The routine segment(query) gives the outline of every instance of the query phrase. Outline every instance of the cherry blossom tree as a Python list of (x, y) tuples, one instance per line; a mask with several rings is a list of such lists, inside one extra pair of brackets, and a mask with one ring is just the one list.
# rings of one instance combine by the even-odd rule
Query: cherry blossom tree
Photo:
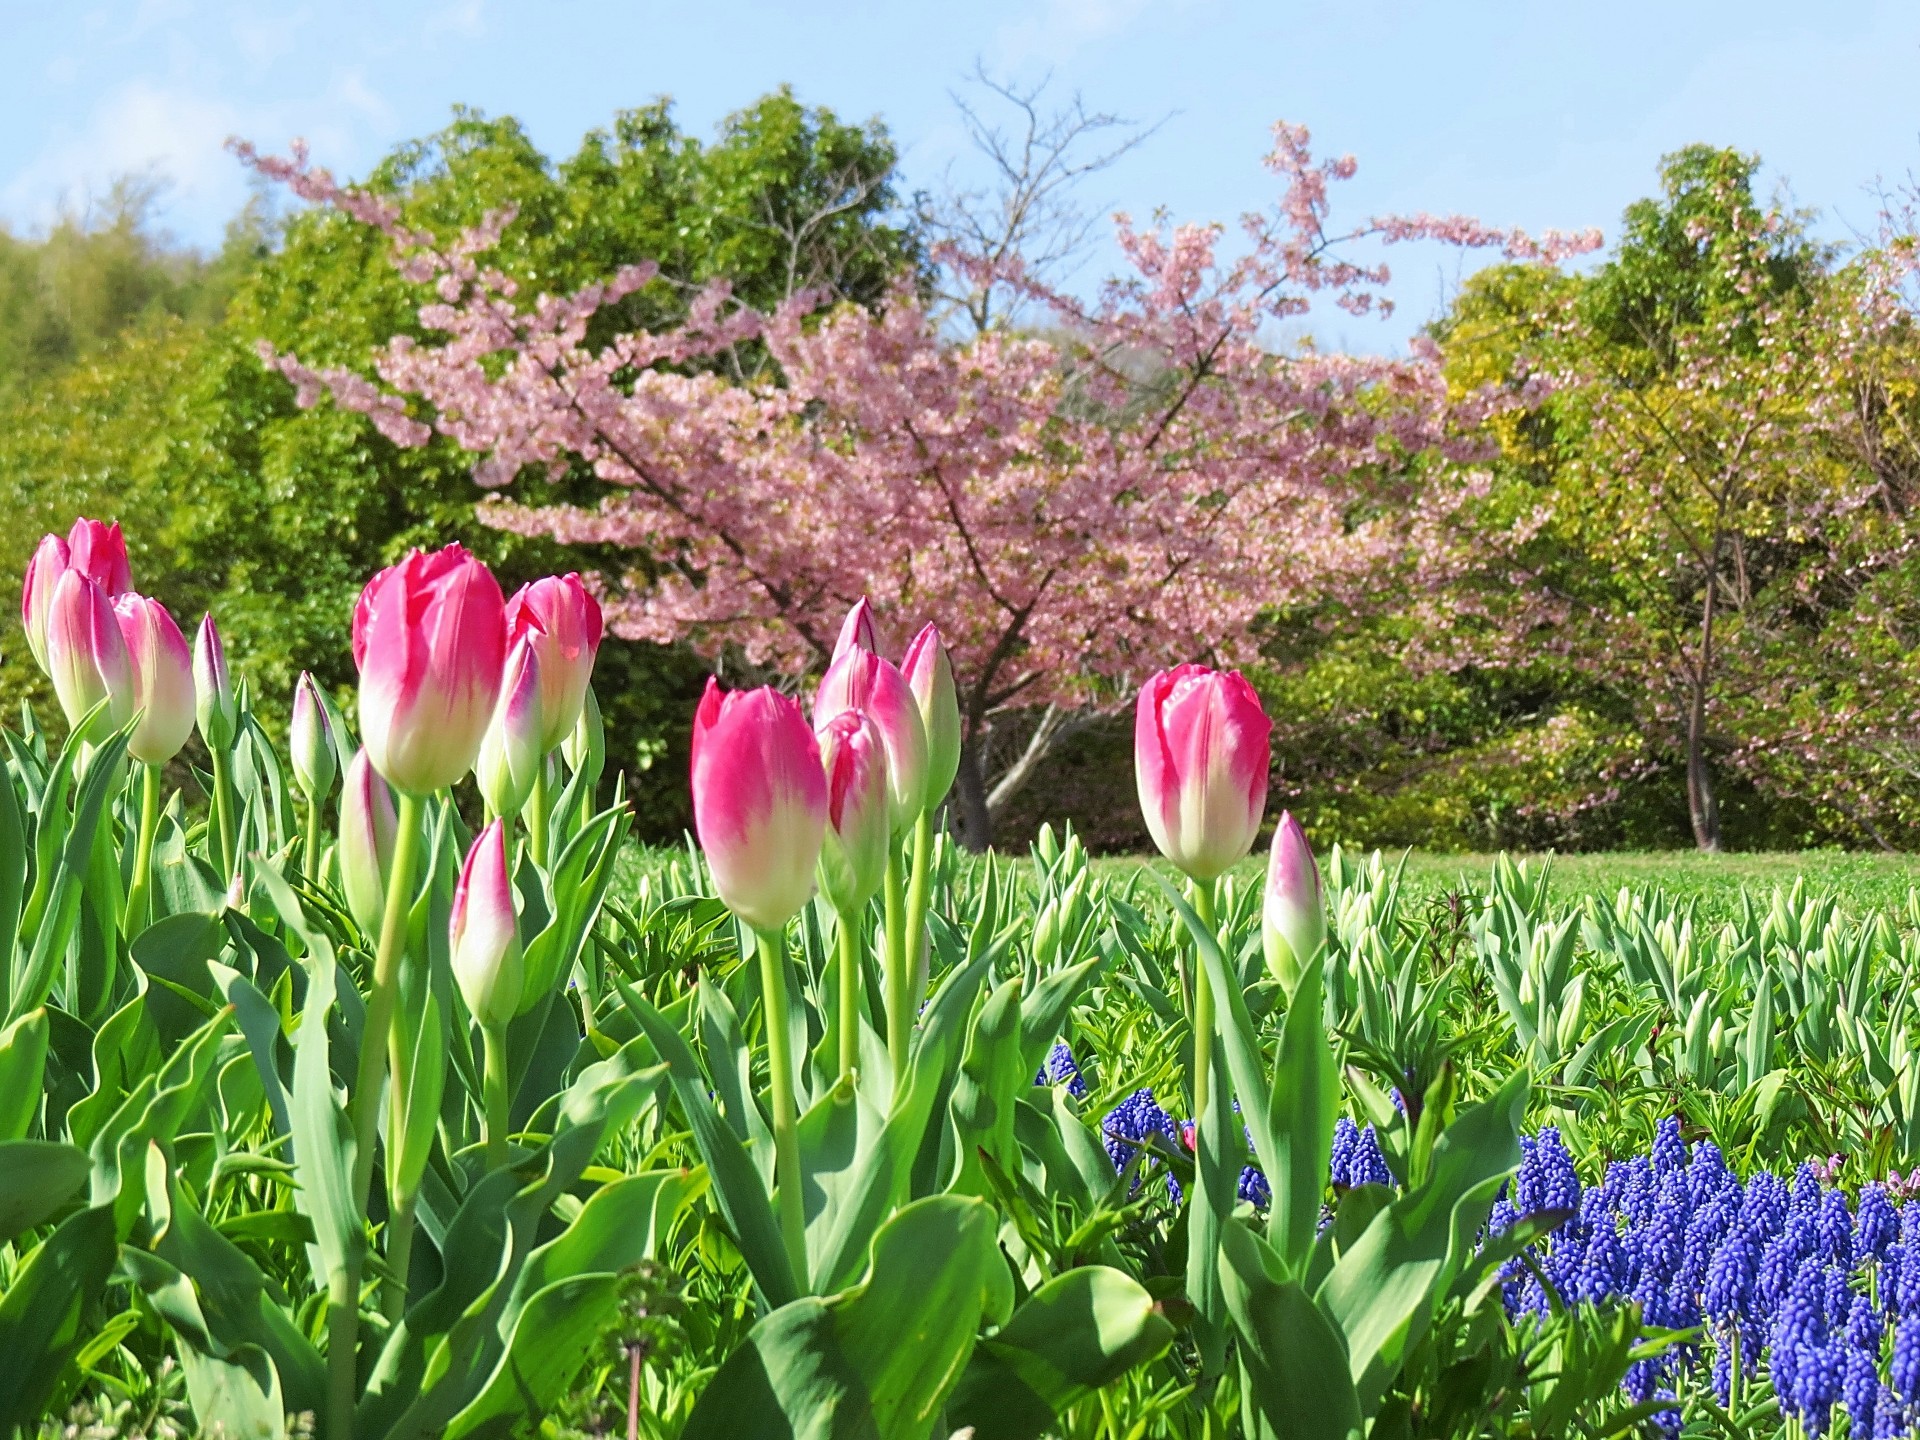
[[(1511, 395), (1451, 395), (1434, 356), (1361, 358), (1273, 348), (1264, 337), (1327, 299), (1356, 314), (1388, 310), (1386, 266), (1349, 259), (1357, 242), (1431, 239), (1546, 263), (1597, 246), (1597, 234), (1532, 237), (1458, 217), (1383, 217), (1340, 232), (1329, 226), (1329, 188), (1355, 172), (1352, 157), (1315, 162), (1304, 128), (1280, 124), (1267, 163), (1282, 187), (1274, 209), (1243, 217), (1234, 246), (1222, 226), (1115, 223), (1128, 269), (1086, 299), (1047, 286), (1012, 256), (940, 255), (953, 272), (1009, 288), (1054, 322), (1045, 337), (992, 327), (962, 341), (947, 337), (906, 283), (871, 309), (800, 295), (767, 314), (736, 305), (723, 284), (708, 289), (677, 328), (588, 340), (593, 317), (646, 282), (651, 269), (634, 265), (568, 296), (529, 296), (484, 258), (514, 217), (504, 213), (448, 241), (404, 225), (393, 201), (340, 185), (305, 160), (246, 156), (264, 173), (384, 231), (403, 274), (432, 290), (419, 312), (429, 343), (400, 335), (373, 357), (373, 376), (264, 351), (310, 405), (326, 392), (404, 445), (441, 432), (477, 455), (476, 481), (497, 488), (529, 469), (559, 478), (582, 466), (608, 488), (596, 506), (484, 503), (483, 516), (505, 528), (632, 550), (628, 572), (598, 577), (611, 628), (628, 638), (687, 640), (703, 651), (796, 670), (824, 660), (845, 607), (867, 594), (902, 638), (923, 616), (937, 620), (952, 646), (966, 724), (958, 818), (970, 844), (989, 841), (993, 813), (1076, 724), (1125, 703), (1140, 677), (1180, 657), (1235, 663), (1253, 654), (1253, 624), (1267, 606), (1334, 591), (1359, 606), (1381, 592), (1380, 573), (1450, 564), (1449, 548), (1422, 543), (1444, 520), (1461, 475), (1484, 450), (1483, 418)], [(776, 375), (728, 379), (718, 358), (751, 340), (773, 359)]]

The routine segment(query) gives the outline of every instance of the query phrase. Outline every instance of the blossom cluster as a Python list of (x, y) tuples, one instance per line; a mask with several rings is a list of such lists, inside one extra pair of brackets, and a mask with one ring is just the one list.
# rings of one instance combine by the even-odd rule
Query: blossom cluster
[[(1742, 1380), (1765, 1374), (1781, 1407), (1812, 1436), (1826, 1432), (1841, 1406), (1854, 1436), (1913, 1434), (1920, 1412), (1920, 1203), (1895, 1204), (1882, 1183), (1864, 1184), (1854, 1204), (1841, 1189), (1822, 1183), (1820, 1166), (1802, 1163), (1791, 1182), (1765, 1170), (1740, 1181), (1711, 1141), (1685, 1146), (1676, 1119), (1661, 1123), (1649, 1154), (1610, 1163), (1599, 1185), (1583, 1188), (1559, 1133), (1550, 1126), (1523, 1144), (1524, 1161), (1489, 1222), (1496, 1233), (1527, 1213), (1566, 1212), (1567, 1218), (1524, 1264), (1509, 1266), (1505, 1297), (1512, 1312), (1545, 1311), (1553, 1301), (1636, 1304), (1648, 1325), (1701, 1330), (1705, 1341), (1635, 1365), (1626, 1382), (1637, 1400), (1674, 1395), (1705, 1366), (1717, 1401), (1732, 1404)], [(1667, 1430), (1678, 1433), (1678, 1409), (1661, 1412)]]

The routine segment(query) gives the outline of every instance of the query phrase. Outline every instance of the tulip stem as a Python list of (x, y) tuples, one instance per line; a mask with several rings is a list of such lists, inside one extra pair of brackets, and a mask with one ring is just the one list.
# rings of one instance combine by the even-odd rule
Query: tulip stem
[(397, 1323), (404, 1315), (408, 1298), (411, 1255), (417, 1220), (414, 1196), (395, 1196), (390, 1199), (390, 1216), (386, 1232), (387, 1266), (389, 1274), (383, 1293), (383, 1314), (390, 1323)]
[(905, 934), (908, 951), (906, 966), (912, 987), (915, 1010), (923, 997), (929, 968), (928, 954), (929, 940), (926, 925), (930, 902), (930, 859), (934, 841), (933, 806), (928, 806), (919, 817), (915, 829), (906, 910)]
[(860, 998), (863, 966), (863, 911), (850, 910), (839, 914), (839, 1077), (844, 1082), (851, 1076), (859, 1061), (861, 1018)]
[[(1213, 1038), (1215, 1004), (1207, 968), (1203, 958), (1196, 954), (1194, 996), (1192, 1019), (1193, 1067), (1192, 1084), (1196, 1146), (1203, 1131), (1202, 1123), (1210, 1093), (1210, 1064)], [(1194, 909), (1207, 930), (1217, 935), (1212, 880), (1194, 880)]]
[(773, 1113), (776, 1176), (780, 1225), (795, 1279), (802, 1292), (807, 1289), (808, 1273), (804, 1228), (804, 1215), (785, 966), (785, 936), (755, 928), (760, 963)]
[(128, 943), (148, 924), (152, 853), (156, 838), (160, 807), (161, 776), (159, 765), (143, 764), (143, 789), (141, 815), (132, 882), (123, 919), (123, 930)]
[(214, 782), (213, 802), (215, 835), (217, 840), (216, 859), (223, 880), (230, 880), (238, 864), (235, 807), (230, 758), (223, 748), (210, 748)]
[(545, 871), (549, 862), (549, 829), (548, 780), (547, 775), (548, 757), (542, 756), (536, 766), (531, 792), (526, 809), (531, 855), (536, 866)]
[(310, 885), (316, 881), (318, 876), (321, 845), (321, 805), (318, 796), (309, 796), (306, 803), (303, 856), (303, 876)]
[[(353, 1192), (357, 1215), (365, 1216), (369, 1200), (387, 1058), (387, 1042), (397, 1001), (398, 971), (404, 947), (415, 857), (418, 849), (422, 805), (419, 798), (403, 791), (399, 793), (395, 844), (390, 872), (387, 876), (382, 923), (360, 1042), (356, 1082), (349, 1098), (355, 1133)], [(328, 1431), (331, 1440), (351, 1440), (355, 1396), (358, 1392), (357, 1363), (358, 1300), (362, 1261), (355, 1260), (329, 1289), (329, 1359), (331, 1390)]]
[(504, 1167), (508, 1160), (509, 1103), (506, 1032), (504, 1025), (487, 1025), (482, 1027), (484, 1047), (484, 1158), (487, 1172)]
[(909, 962), (911, 953), (906, 934), (906, 902), (900, 843), (897, 838), (890, 842), (884, 881), (886, 945), (886, 975), (887, 1040), (894, 1095), (898, 1097), (905, 1085), (914, 1008), (910, 988)]

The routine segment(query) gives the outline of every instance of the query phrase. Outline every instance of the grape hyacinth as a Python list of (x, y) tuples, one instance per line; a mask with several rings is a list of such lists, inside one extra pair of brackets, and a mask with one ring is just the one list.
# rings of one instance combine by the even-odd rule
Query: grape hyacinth
[(1088, 1088), (1080, 1068), (1066, 1040), (1056, 1040), (1035, 1079), (1035, 1086), (1050, 1086), (1064, 1083), (1074, 1099), (1087, 1099)]

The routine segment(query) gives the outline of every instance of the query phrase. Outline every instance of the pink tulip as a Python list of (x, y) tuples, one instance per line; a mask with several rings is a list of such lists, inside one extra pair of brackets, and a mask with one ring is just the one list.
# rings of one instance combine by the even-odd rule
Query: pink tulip
[(505, 605), (498, 585), (488, 568), (456, 543), (431, 554), (417, 549), (372, 579), (360, 595), (353, 622), (352, 649), (360, 675), (359, 712), (363, 742), (376, 769), (394, 786), (418, 796), (452, 785), (472, 768), (499, 692), (506, 647)]
[(124, 538), (119, 524), (81, 518), (76, 520), (67, 537), (68, 564), (101, 585), (111, 599), (133, 590), (132, 577)]
[(856, 646), (876, 653), (879, 648), (875, 636), (872, 608), (867, 598), (863, 596), (849, 611), (844, 621), (830, 661), (838, 661), (847, 650)]
[(962, 729), (956, 689), (947, 648), (935, 624), (928, 623), (908, 646), (901, 668), (913, 694), (925, 728), (929, 759), (924, 807), (931, 810), (945, 798), (957, 775), (962, 739)]
[(75, 725), (102, 700), (109, 701), (109, 724), (114, 729), (126, 724), (135, 709), (135, 687), (129, 651), (110, 598), (102, 587), (77, 568), (69, 568), (56, 583), (48, 613), (47, 644), (48, 669), (58, 699), (70, 725)]
[(1304, 966), (1317, 959), (1325, 943), (1327, 929), (1322, 884), (1314, 855), (1301, 824), (1287, 811), (1282, 816), (1273, 839), (1263, 907), (1263, 947), (1269, 970), (1290, 995)]
[(828, 792), (818, 743), (796, 702), (770, 688), (723, 694), (711, 677), (693, 722), (691, 773), (696, 831), (722, 899), (749, 924), (761, 930), (779, 930), (808, 902), (827, 820)]
[(467, 855), (454, 892), (449, 919), (450, 965), (470, 1013), (483, 1028), (502, 1027), (513, 1019), (519, 1004), (524, 977), (512, 886), (507, 865), (503, 821), (496, 819), (484, 830)]
[(135, 760), (148, 764), (163, 764), (174, 757), (185, 744), (195, 724), (195, 692), (190, 651), (182, 633), (166, 608), (159, 601), (130, 592), (113, 599), (113, 609), (129, 656), (135, 708), (141, 712), (130, 739), (127, 753)]
[(865, 714), (878, 728), (886, 749), (889, 778), (891, 829), (897, 836), (913, 826), (922, 812), (929, 772), (927, 735), (914, 694), (898, 667), (856, 644), (847, 649), (830, 667), (817, 692), (813, 708), (814, 726), (820, 728), (841, 711), (854, 710)]
[(66, 541), (57, 535), (47, 534), (42, 538), (28, 566), (22, 592), (22, 625), (32, 654), (43, 672), (47, 670), (46, 631), (54, 590), (59, 580), (69, 567), (69, 551)]
[(312, 801), (318, 802), (331, 792), (338, 770), (336, 743), (330, 716), (311, 673), (302, 671), (296, 683), (289, 735), (289, 751), (296, 779), (303, 793)]
[(340, 827), (336, 854), (349, 910), (366, 936), (377, 936), (383, 921), (386, 880), (397, 844), (398, 819), (392, 790), (374, 768), (364, 748), (356, 751), (347, 769), (340, 806)]
[(230, 748), (236, 735), (239, 715), (238, 704), (217, 624), (210, 613), (205, 615), (196, 635), (193, 654), (193, 673), (196, 695), (197, 720), (203, 739), (212, 752), (223, 752)]
[(884, 879), (890, 836), (889, 792), (884, 743), (874, 723), (856, 711), (843, 711), (818, 732), (821, 758), (827, 781), (827, 823), (818, 868), (819, 888), (829, 903), (841, 914), (856, 913), (878, 891)]
[(520, 588), (506, 608), (507, 643), (528, 639), (537, 654), (540, 678), (540, 743), (543, 756), (563, 742), (578, 723), (603, 632), (602, 609), (576, 573), (544, 578)]
[(494, 816), (516, 816), (526, 805), (540, 767), (547, 763), (542, 730), (543, 662), (529, 635), (514, 640), (507, 657), (501, 693), (484, 738), (476, 765), (476, 778)]
[(1259, 827), (1268, 786), (1270, 724), (1253, 689), (1238, 671), (1218, 672), (1191, 663), (1154, 674), (1140, 695), (1136, 715), (1136, 776), (1141, 804), (1150, 834), (1163, 853), (1194, 880), (1212, 880), (1249, 853)]

